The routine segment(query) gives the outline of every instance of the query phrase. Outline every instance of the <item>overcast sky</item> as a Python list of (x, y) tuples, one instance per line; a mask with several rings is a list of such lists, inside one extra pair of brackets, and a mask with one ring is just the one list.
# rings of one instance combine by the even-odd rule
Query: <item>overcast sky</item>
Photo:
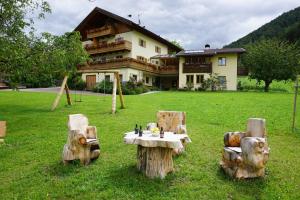
[(172, 40), (176, 39), (183, 45), (185, 49), (202, 49), (207, 42), (211, 47), (220, 48), (224, 45), (236, 40), (249, 33), (275, 18), (281, 14), (299, 6), (300, 6), (300, 0), (148, 0), (92, 0), (92, 2), (85, 0), (48, 0), (52, 9), (52, 13), (46, 16), (46, 19), (36, 23), (36, 27), (39, 32), (49, 32), (55, 34), (61, 34), (68, 31), (72, 31), (89, 13), (93, 8), (97, 6), (121, 16), (127, 18), (128, 14), (132, 14), (131, 20), (137, 23), (138, 14), (141, 14), (140, 18), (143, 26), (157, 34), (167, 39)]

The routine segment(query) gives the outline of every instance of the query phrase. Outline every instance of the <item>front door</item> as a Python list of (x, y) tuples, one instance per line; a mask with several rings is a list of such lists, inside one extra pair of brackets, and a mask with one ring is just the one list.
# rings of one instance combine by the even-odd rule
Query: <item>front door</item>
[(86, 78), (86, 82), (87, 90), (92, 90), (96, 84), (96, 75), (87, 75)]

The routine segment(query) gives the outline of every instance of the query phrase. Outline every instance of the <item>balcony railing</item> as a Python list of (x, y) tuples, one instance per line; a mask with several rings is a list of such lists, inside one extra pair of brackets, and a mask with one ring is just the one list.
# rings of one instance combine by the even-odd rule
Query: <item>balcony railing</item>
[(160, 67), (156, 65), (131, 58), (120, 58), (118, 59), (113, 59), (102, 61), (95, 61), (91, 62), (86, 65), (84, 65), (78, 66), (78, 70), (81, 72), (88, 72), (98, 70), (107, 70), (125, 68), (131, 68), (148, 72), (156, 74), (169, 75), (177, 75), (178, 73), (178, 66), (168, 66)]
[(132, 47), (132, 43), (128, 41), (124, 40), (119, 41), (110, 43), (98, 43), (95, 45), (96, 44), (86, 45), (85, 47), (89, 54), (96, 54), (109, 52), (120, 51), (124, 50), (131, 51)]
[(200, 63), (198, 64), (190, 64), (184, 63), (183, 66), (183, 73), (212, 73), (212, 65), (211, 63), (205, 64)]
[(114, 34), (114, 30), (113, 30), (112, 26), (104, 26), (102, 27), (88, 30), (87, 33), (87, 38), (90, 39), (97, 37), (105, 36), (109, 35), (113, 35)]
[(179, 66), (177, 65), (166, 65), (168, 66), (163, 66), (159, 67), (159, 73), (162, 75), (178, 75), (179, 73)]

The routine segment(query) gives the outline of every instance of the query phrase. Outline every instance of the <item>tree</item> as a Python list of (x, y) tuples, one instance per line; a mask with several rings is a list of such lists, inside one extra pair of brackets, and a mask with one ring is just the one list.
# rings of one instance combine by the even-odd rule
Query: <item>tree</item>
[(171, 43), (180, 48), (183, 49), (183, 48), (179, 41), (175, 40), (170, 41)]
[(277, 80), (279, 81), (284, 80), (295, 79), (297, 74), (299, 71), (299, 51), (295, 44), (291, 44), (284, 41), (272, 40), (262, 40), (246, 47), (247, 52), (243, 58), (243, 62), (249, 69), (249, 77), (255, 79), (259, 82), (264, 81), (265, 85), (264, 89), (266, 93), (269, 91), (269, 87), (273, 80)]
[(51, 12), (49, 5), (46, 1), (42, 0), (0, 0), (0, 47), (0, 79), (4, 77), (13, 81), (19, 81), (20, 78), (19, 75), (24, 74), (24, 70), (26, 69), (29, 53), (30, 36), (26, 32), (30, 31), (32, 35), (34, 28), (33, 29), (34, 19), (40, 19), (44, 17), (45, 13)]

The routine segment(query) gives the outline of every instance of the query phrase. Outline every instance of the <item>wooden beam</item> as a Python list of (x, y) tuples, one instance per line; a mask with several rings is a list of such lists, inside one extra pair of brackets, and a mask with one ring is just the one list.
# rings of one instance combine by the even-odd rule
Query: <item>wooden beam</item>
[(58, 93), (56, 98), (54, 102), (53, 103), (51, 110), (52, 111), (54, 111), (58, 104), (63, 93), (65, 86), (67, 82), (68, 76), (65, 76), (62, 83), (59, 93)]
[(112, 99), (112, 114), (115, 114), (116, 110), (116, 98), (117, 84), (117, 78), (118, 77), (114, 76), (113, 83)]
[(124, 101), (123, 97), (121, 84), (119, 74), (120, 73), (116, 72), (115, 75), (117, 78), (117, 85), (119, 92), (119, 96), (121, 105), (121, 109), (124, 109), (125, 108)]
[(71, 98), (68, 86), (69, 85), (65, 84), (65, 92), (66, 90), (67, 101), (68, 105), (72, 105)]

